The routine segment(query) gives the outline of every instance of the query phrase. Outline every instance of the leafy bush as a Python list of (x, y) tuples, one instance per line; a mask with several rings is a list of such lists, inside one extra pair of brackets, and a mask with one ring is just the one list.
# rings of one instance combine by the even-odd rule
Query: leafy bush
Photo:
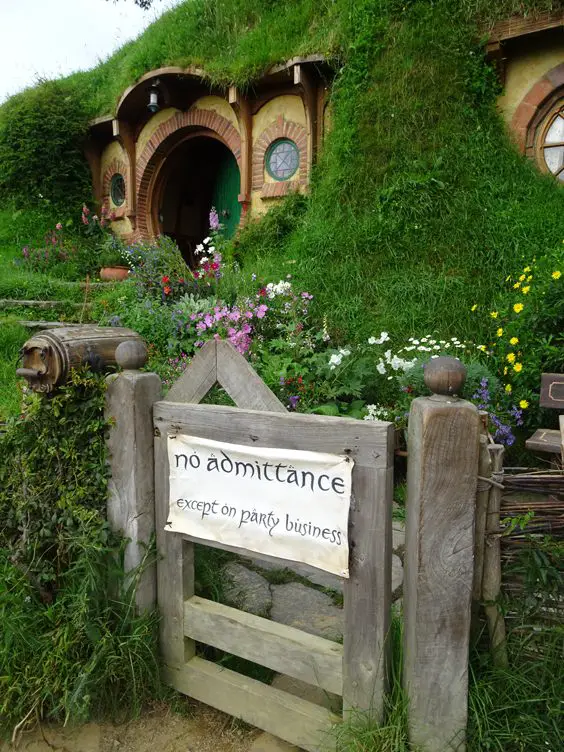
[(0, 438), (0, 618), (0, 719), (5, 726), (29, 717), (54, 720), (83, 719), (102, 711), (112, 714), (139, 710), (141, 702), (159, 692), (154, 614), (136, 615), (134, 607), (135, 577), (125, 579), (123, 565), (124, 542), (110, 533), (105, 517), (107, 486), (103, 380), (86, 372), (74, 372), (68, 385), (51, 398), (30, 398), (22, 415), (8, 422), (6, 433)]
[(84, 155), (83, 148), (88, 126), (88, 111), (82, 94), (67, 81), (46, 81), (9, 99), (0, 109), (0, 197), (13, 199), (22, 207), (34, 207), (45, 201), (60, 209), (80, 206), (84, 196), (90, 196), (92, 191), (90, 171)]

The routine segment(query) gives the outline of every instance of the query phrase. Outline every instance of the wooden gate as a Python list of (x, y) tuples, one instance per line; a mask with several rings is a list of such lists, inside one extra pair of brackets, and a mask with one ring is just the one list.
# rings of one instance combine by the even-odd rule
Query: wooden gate
[[(323, 708), (196, 656), (196, 642), (212, 646), (342, 696), (344, 712), (356, 708), (369, 712), (377, 719), (382, 718), (387, 676), (391, 593), (391, 525), (393, 470), (393, 426), (389, 423), (289, 413), (248, 364), (227, 342), (207, 342), (165, 399), (154, 404), (156, 525), (159, 554), (157, 574), (158, 603), (161, 615), (160, 638), (166, 681), (177, 690), (312, 752), (335, 747), (328, 729), (340, 718)], [(166, 531), (169, 502), (169, 474), (167, 437), (179, 433), (243, 445), (334, 453), (354, 459), (349, 520), (350, 576), (344, 583), (344, 636), (343, 645), (194, 595), (194, 542), (198, 542), (251, 556), (249, 551)], [(237, 407), (198, 404), (217, 382), (225, 389)], [(278, 558), (281, 568), (292, 564)]]

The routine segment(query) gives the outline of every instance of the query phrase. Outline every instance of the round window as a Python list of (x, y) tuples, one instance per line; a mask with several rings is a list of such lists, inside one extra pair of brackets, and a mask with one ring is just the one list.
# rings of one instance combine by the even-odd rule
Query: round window
[(120, 207), (125, 201), (125, 181), (123, 175), (116, 173), (111, 177), (110, 193), (111, 199), (114, 205)]
[(282, 139), (273, 143), (269, 148), (267, 155), (266, 164), (268, 172), (275, 180), (284, 181), (289, 179), (298, 171), (300, 157), (298, 147), (293, 141), (286, 139)]
[(540, 150), (542, 158), (546, 167), (559, 180), (564, 182), (564, 109), (561, 104), (558, 111), (554, 112), (549, 116), (547, 124), (542, 134), (542, 140), (540, 146)]

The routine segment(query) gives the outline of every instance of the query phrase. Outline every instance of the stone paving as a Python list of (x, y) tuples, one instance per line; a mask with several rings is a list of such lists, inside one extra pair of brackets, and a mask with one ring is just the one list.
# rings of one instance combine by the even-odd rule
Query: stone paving
[[(224, 570), (227, 583), (225, 590), (227, 603), (240, 609), (336, 641), (342, 640), (343, 630), (343, 615), (342, 604), (343, 580), (329, 573), (315, 569), (304, 564), (294, 563), (283, 569), (276, 563), (256, 558), (229, 563)], [(393, 524), (392, 588), (392, 599), (395, 603), (401, 600), (403, 581), (403, 555), (405, 543), (404, 523), (395, 520)]]

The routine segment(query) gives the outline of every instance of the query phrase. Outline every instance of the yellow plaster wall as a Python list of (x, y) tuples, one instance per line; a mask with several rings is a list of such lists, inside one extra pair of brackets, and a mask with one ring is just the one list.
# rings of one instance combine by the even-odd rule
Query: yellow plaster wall
[[(126, 166), (128, 163), (128, 158), (126, 153), (119, 141), (116, 140), (110, 143), (103, 151), (101, 159), (101, 178), (103, 178), (111, 163), (115, 160), (122, 161)], [(127, 176), (125, 176), (127, 180)]]
[(111, 228), (114, 233), (119, 236), (130, 234), (133, 230), (133, 228), (130, 221), (127, 217), (123, 217), (113, 221), (111, 224)]
[(136, 152), (137, 158), (141, 155), (144, 149), (151, 137), (162, 123), (166, 122), (178, 112), (181, 111), (176, 108), (166, 108), (153, 115), (143, 128), (140, 133), (136, 143)]
[(535, 83), (550, 70), (564, 61), (564, 38), (562, 41), (552, 38), (549, 42), (543, 41), (542, 47), (530, 44), (524, 45), (518, 53), (507, 61), (506, 72), (506, 79), (504, 92), (498, 100), (498, 105), (506, 122), (510, 122), (517, 107)]
[(305, 109), (301, 97), (296, 95), (283, 95), (275, 98), (266, 103), (254, 116), (252, 124), (254, 145), (265, 129), (278, 119), (279, 116), (283, 116), (285, 120), (297, 123), (307, 129), (307, 123)]
[(216, 96), (210, 95), (199, 99), (194, 103), (190, 109), (210, 110), (215, 112), (229, 121), (234, 126), (238, 133), (240, 133), (240, 126), (236, 115), (232, 107), (226, 100)]

